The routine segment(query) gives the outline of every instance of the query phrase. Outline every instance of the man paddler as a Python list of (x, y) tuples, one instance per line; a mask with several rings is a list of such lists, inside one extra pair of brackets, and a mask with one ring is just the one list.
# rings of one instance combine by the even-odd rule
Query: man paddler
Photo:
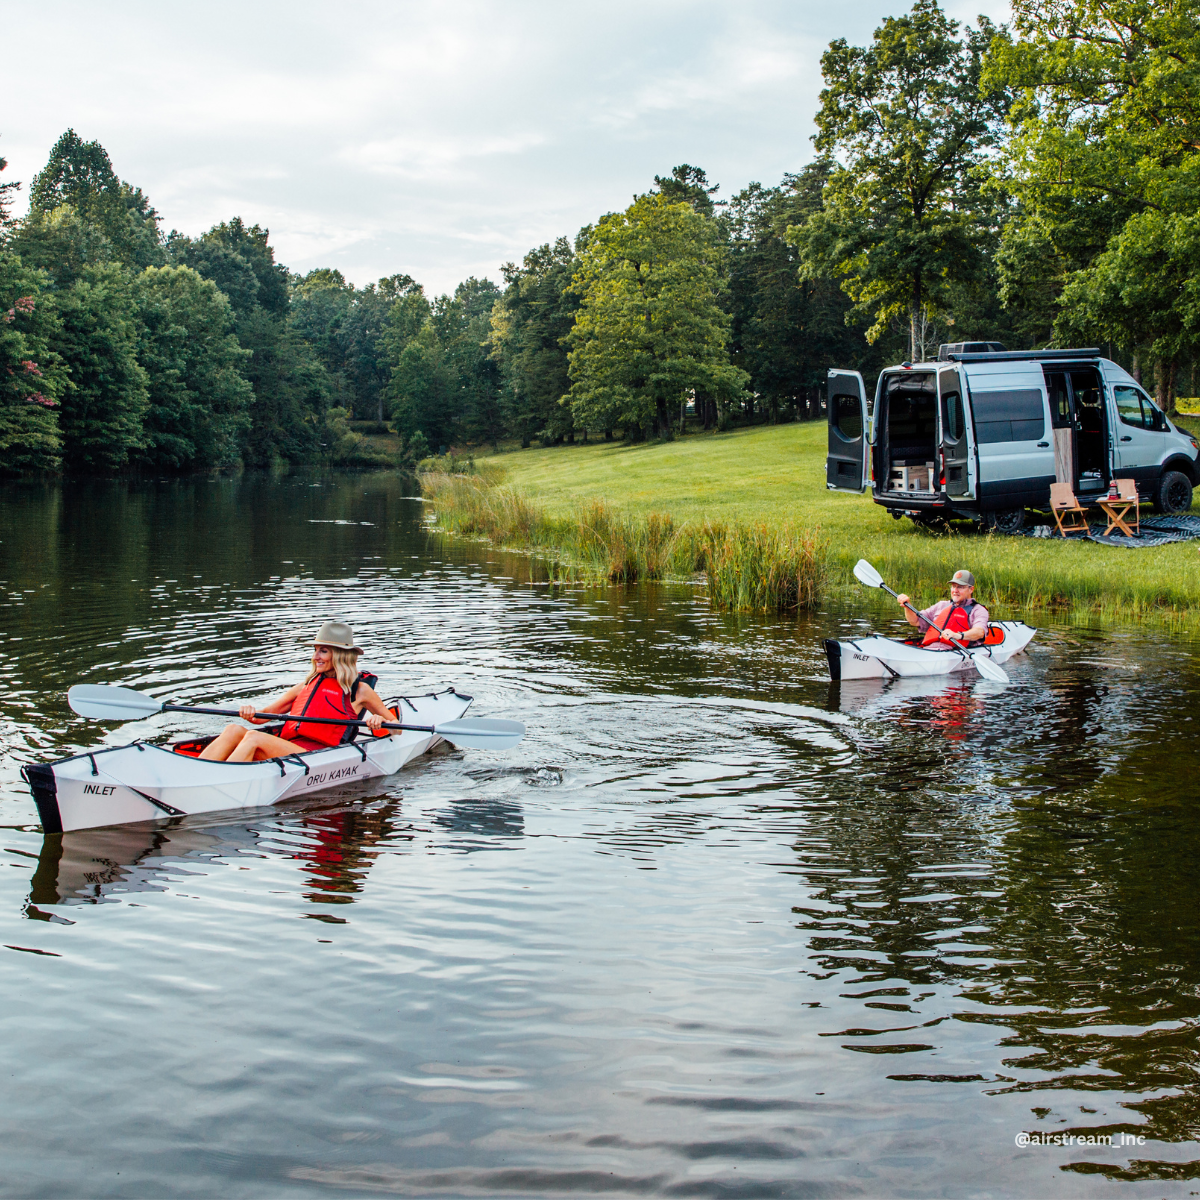
[[(949, 650), (952, 645), (979, 641), (986, 637), (989, 620), (988, 610), (973, 598), (975, 579), (971, 571), (957, 570), (950, 581), (950, 599), (939, 601), (918, 615), (910, 608), (904, 608), (906, 619), (923, 633), (922, 645), (930, 649)], [(911, 601), (906, 594), (896, 597), (901, 606)]]

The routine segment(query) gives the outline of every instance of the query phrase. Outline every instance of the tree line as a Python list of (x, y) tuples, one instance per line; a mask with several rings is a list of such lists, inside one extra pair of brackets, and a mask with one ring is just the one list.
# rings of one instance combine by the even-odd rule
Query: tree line
[(825, 53), (813, 162), (771, 187), (754, 182), (725, 202), (702, 168), (683, 163), (619, 211), (501, 267), (502, 285), (474, 277), (434, 300), (406, 273), (357, 288), (332, 268), (297, 274), (276, 262), (268, 231), (233, 217), (195, 238), (164, 228), (147, 195), (118, 177), (103, 147), (66, 131), (31, 184), (28, 216), (10, 218), (15, 182), (0, 183), (0, 470), (189, 471), (283, 463), (377, 461), (378, 455), (353, 429), (393, 427), (411, 461), (454, 444), (671, 437), (688, 415), (706, 428), (813, 416), (830, 365), (875, 372), (888, 361), (929, 359), (941, 341), (999, 340), (1017, 348), (1097, 343), (1155, 389), (1168, 412), (1181, 388), (1193, 394), (1200, 327), (1200, 141), (1200, 14), (1183, 0), (1016, 0), (1012, 27), (960, 26), (932, 0), (917, 0), (910, 12), (884, 21), (867, 47), (836, 40)]

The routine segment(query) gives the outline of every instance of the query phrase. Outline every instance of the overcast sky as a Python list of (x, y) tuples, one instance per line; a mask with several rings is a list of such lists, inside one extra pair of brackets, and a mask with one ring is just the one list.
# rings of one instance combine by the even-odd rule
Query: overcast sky
[[(881, 19), (908, 6), (883, 0), (607, 0), (603, 3), (441, 0), (316, 4), (309, 0), (165, 5), (121, 0), (30, 3), (0, 0), (6, 44), (41, 51), (5, 55), (0, 151), (10, 162), (3, 178), (22, 180), (21, 210), (32, 178), (65, 128), (104, 144), (119, 176), (144, 189), (169, 228), (195, 235), (234, 214), (269, 227), (278, 260), (297, 271), (334, 265), (356, 284), (406, 271), (436, 294), (472, 274), (499, 280), (500, 264), (616, 209), (683, 161), (703, 167), (727, 198), (753, 179), (771, 185), (812, 158), (812, 119), (821, 85), (819, 56), (834, 37), (864, 45)], [(947, 0), (950, 15), (973, 22), (978, 12), (1006, 20), (1007, 0)]]

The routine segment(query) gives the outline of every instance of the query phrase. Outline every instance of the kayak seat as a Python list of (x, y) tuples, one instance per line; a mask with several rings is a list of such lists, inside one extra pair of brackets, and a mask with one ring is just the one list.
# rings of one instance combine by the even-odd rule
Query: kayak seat
[(203, 750), (216, 738), (208, 737), (200, 739), (192, 739), (172, 744), (170, 749), (175, 753), (191, 757), (198, 757)]
[(1005, 631), (1001, 626), (993, 624), (989, 624), (986, 636), (983, 640), (983, 646), (995, 646), (1003, 644), (1005, 640)]

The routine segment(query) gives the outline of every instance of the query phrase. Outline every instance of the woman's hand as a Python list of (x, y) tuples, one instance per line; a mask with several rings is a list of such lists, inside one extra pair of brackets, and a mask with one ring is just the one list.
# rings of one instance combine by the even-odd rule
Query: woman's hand
[(254, 715), (257, 710), (254, 704), (244, 704), (239, 707), (239, 715), (242, 719), (255, 724), (261, 724), (261, 721), (254, 720)]
[(386, 718), (375, 712), (366, 712), (363, 717), (369, 729), (374, 733), (380, 729), (386, 720), (390, 720), (390, 716)]

